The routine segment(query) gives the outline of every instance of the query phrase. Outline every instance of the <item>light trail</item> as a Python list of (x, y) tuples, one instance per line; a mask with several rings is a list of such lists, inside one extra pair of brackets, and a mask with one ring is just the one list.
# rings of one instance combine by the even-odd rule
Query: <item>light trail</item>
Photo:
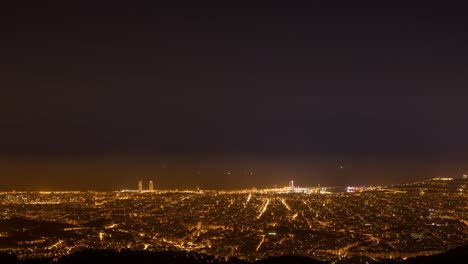
[(246, 204), (246, 206), (249, 202), (251, 198), (252, 194), (250, 193), (247, 199)]
[(286, 207), (288, 211), (291, 211), (291, 209), (287, 203), (286, 203), (285, 199), (281, 199), (281, 201), (285, 207)]
[(308, 203), (304, 200), (301, 201), (308, 207), (308, 208), (310, 212), (314, 212), (309, 203)]
[(295, 213), (292, 217), (292, 220), (295, 220), (297, 218), (298, 214), (299, 213)]
[(59, 240), (58, 242), (54, 244), (49, 247), (48, 246), (48, 250), (50, 250), (54, 248), (56, 248), (65, 241), (61, 240)]
[(263, 235), (261, 240), (258, 245), (256, 249), (256, 251), (258, 251), (263, 243), (264, 243), (265, 237), (264, 235)]
[(117, 226), (119, 225), (117, 224), (111, 224), (113, 225), (106, 226), (105, 229), (111, 229), (116, 227)]
[(267, 209), (270, 199), (267, 199), (265, 204), (264, 204), (263, 208), (257, 218), (258, 219), (260, 218)]
[(67, 249), (67, 254), (71, 254), (73, 250), (74, 247), (72, 246)]

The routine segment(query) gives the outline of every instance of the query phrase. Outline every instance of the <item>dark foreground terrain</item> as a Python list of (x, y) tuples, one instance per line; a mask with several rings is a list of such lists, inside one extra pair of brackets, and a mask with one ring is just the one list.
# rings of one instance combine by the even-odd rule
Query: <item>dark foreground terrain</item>
[[(0, 263), (5, 264), (29, 264), (46, 264), (50, 263), (65, 264), (85, 263), (89, 264), (100, 263), (138, 264), (155, 263), (165, 263), (186, 264), (190, 263), (205, 264), (211, 263), (216, 264), (245, 264), (252, 263), (235, 258), (225, 259), (207, 255), (191, 252), (154, 252), (132, 251), (125, 251), (119, 252), (104, 250), (85, 250), (58, 259), (32, 259), (18, 260), (14, 254), (4, 253), (0, 254)], [(404, 264), (423, 263), (465, 263), (468, 258), (468, 245), (464, 246), (458, 247), (437, 255), (421, 257), (411, 258), (405, 260), (399, 259), (386, 260), (382, 262), (378, 262), (368, 259), (347, 259), (340, 263), (380, 263), (389, 264), (400, 263)], [(283, 256), (279, 257), (271, 257), (253, 262), (254, 264), (293, 263), (329, 263), (310, 258), (298, 256)]]

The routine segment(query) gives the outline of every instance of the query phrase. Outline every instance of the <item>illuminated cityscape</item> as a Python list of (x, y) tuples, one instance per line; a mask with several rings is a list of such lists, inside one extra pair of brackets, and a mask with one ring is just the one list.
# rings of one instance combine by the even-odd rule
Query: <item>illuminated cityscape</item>
[(139, 251), (191, 251), (221, 257), (235, 257), (251, 261), (269, 256), (300, 255), (327, 261), (334, 261), (355, 258), (363, 260), (378, 260), (436, 254), (457, 246), (466, 245), (468, 234), (468, 182), (466, 177), (454, 178), (436, 178), (419, 182), (389, 187), (323, 187), (299, 188), (291, 181), (287, 187), (267, 189), (249, 189), (233, 191), (209, 190), (156, 190), (149, 192), (142, 190), (140, 180), (136, 191), (129, 190), (110, 192), (0, 192), (0, 251), (13, 252), (20, 258), (61, 257), (87, 248), (116, 250), (129, 249)]
[(468, 8), (448, 1), (423, 2), (372, 1), (364, 4), (357, 1), (270, 1), (256, 5), (256, 1), (217, 1), (205, 6), (202, 1), (111, 1), (3, 1), (1, 12), (0, 71), (0, 264), (92, 264), (96, 263), (141, 264), (151, 263), (194, 264), (395, 264), (438, 263), (468, 262)]

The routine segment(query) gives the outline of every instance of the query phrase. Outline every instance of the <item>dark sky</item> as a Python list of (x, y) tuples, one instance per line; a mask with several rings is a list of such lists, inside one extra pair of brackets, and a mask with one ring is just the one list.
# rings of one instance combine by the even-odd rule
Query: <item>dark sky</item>
[(443, 175), (458, 176), (467, 169), (468, 131), (468, 10), (455, 6), (390, 6), (355, 6), (326, 5), (327, 1), (313, 1), (313, 6), (190, 6), (133, 5), (115, 3), (105, 6), (73, 6), (63, 1), (57, 5), (16, 6), (2, 8), (0, 19), (0, 178), (3, 182), (0, 189), (25, 188), (75, 189), (82, 188), (110, 189), (133, 185), (137, 178), (154, 178), (166, 188), (202, 186), (220, 188), (272, 185), (285, 183), (291, 178), (298, 178), (305, 184), (385, 184)]

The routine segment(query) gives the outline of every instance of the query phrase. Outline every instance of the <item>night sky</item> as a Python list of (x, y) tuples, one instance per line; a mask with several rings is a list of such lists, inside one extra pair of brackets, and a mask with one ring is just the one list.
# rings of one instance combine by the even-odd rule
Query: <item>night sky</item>
[(356, 184), (392, 184), (438, 176), (457, 177), (468, 171), (468, 10), (439, 2), (437, 6), (382, 6), (342, 6), (313, 0), (314, 6), (248, 6), (208, 6), (189, 5), (162, 6), (157, 4), (142, 6), (116, 3), (104, 6), (72, 6), (66, 0), (47, 7), (42, 1), (30, 6), (3, 7), (0, 13), (0, 190), (71, 190), (136, 188), (137, 179), (154, 179), (158, 188), (224, 188), (267, 187), (286, 184), (292, 179), (302, 186)]

